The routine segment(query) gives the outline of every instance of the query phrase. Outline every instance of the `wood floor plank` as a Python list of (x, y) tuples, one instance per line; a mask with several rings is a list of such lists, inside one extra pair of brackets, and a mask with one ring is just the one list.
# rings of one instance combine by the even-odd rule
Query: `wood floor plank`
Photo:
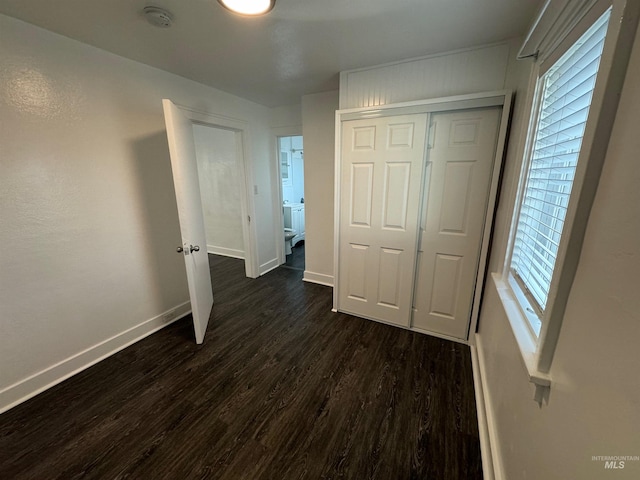
[(482, 473), (469, 349), (462, 345), (330, 311), (332, 302), (331, 288), (302, 282), (302, 271), (280, 268), (256, 280), (245, 278), (243, 261), (210, 255), (215, 301), (204, 345), (195, 345), (190, 316), (177, 322), (0, 416), (0, 479), (217, 479), (221, 480), (356, 479), (482, 479)]

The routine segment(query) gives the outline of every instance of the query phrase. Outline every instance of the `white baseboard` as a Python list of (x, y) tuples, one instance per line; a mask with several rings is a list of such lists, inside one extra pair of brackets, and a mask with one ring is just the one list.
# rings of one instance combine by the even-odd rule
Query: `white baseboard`
[(326, 286), (333, 287), (334, 285), (334, 277), (331, 275), (321, 274), (305, 270), (303, 276), (303, 281), (314, 283)]
[[(418, 333), (427, 335), (462, 344), (469, 345), (469, 343), (467, 340), (440, 333), (431, 331), (424, 329), (412, 326), (410, 326), (409, 329), (410, 330)], [(413, 309), (414, 314), (418, 310)]]
[(280, 265), (279, 260), (278, 258), (275, 258), (259, 266), (259, 275), (263, 275), (276, 268)]
[(233, 249), (222, 247), (215, 246), (211, 245), (207, 245), (207, 253), (212, 254), (224, 256), (241, 259), (245, 259), (245, 252), (242, 250)]
[(135, 326), (82, 351), (43, 370), (0, 390), (0, 414), (65, 380), (70, 377), (82, 371), (183, 317), (191, 312), (190, 302), (185, 302)]
[(493, 413), (492, 404), (486, 381), (486, 371), (481, 341), (480, 337), (476, 333), (475, 340), (475, 345), (470, 345), (473, 371), (473, 375), (480, 439), (483, 470), (483, 478), (486, 480), (504, 480), (504, 475), (500, 445), (498, 441), (497, 430)]

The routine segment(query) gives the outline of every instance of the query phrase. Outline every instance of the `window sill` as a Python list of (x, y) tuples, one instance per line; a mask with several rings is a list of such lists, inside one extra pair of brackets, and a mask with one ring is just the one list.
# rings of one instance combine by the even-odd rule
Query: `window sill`
[(509, 284), (500, 273), (492, 273), (493, 284), (502, 303), (506, 315), (508, 319), (522, 358), (525, 367), (527, 372), (529, 381), (534, 384), (536, 388), (534, 400), (541, 406), (544, 399), (548, 399), (548, 395), (551, 384), (551, 378), (549, 373), (543, 372), (538, 369), (537, 360), (537, 341), (532, 335), (527, 323), (528, 321), (517, 300), (516, 297)]

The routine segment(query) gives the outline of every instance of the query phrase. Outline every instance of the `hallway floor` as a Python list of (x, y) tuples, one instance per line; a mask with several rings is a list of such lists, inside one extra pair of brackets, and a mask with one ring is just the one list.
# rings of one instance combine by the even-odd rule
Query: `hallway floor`
[(296, 270), (304, 271), (305, 267), (305, 245), (304, 241), (299, 241), (296, 246), (292, 247), (292, 252), (290, 255), (286, 255), (286, 263), (282, 266)]
[(204, 345), (195, 345), (190, 317), (186, 317), (0, 416), (0, 479), (252, 479), (358, 479), (403, 480), (407, 479), (464, 480), (482, 479), (481, 462), (469, 350), (466, 346), (331, 311), (332, 289), (301, 281), (302, 272), (281, 267), (256, 280), (244, 278), (244, 261), (210, 255), (215, 303)]

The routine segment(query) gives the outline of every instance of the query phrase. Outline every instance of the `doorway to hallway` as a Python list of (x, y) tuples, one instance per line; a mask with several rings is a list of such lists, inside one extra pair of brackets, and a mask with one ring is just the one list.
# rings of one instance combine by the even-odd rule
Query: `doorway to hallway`
[(300, 134), (292, 136), (281, 136), (277, 138), (278, 154), (278, 164), (280, 175), (280, 190), (282, 202), (283, 247), (284, 251), (283, 261), (285, 266), (301, 270), (305, 269), (305, 255), (304, 248), (305, 232), (304, 174), (304, 159), (303, 138)]
[(210, 125), (194, 124), (193, 131), (203, 212), (208, 253), (245, 259), (245, 248), (243, 234), (242, 193), (236, 135), (234, 131)]

